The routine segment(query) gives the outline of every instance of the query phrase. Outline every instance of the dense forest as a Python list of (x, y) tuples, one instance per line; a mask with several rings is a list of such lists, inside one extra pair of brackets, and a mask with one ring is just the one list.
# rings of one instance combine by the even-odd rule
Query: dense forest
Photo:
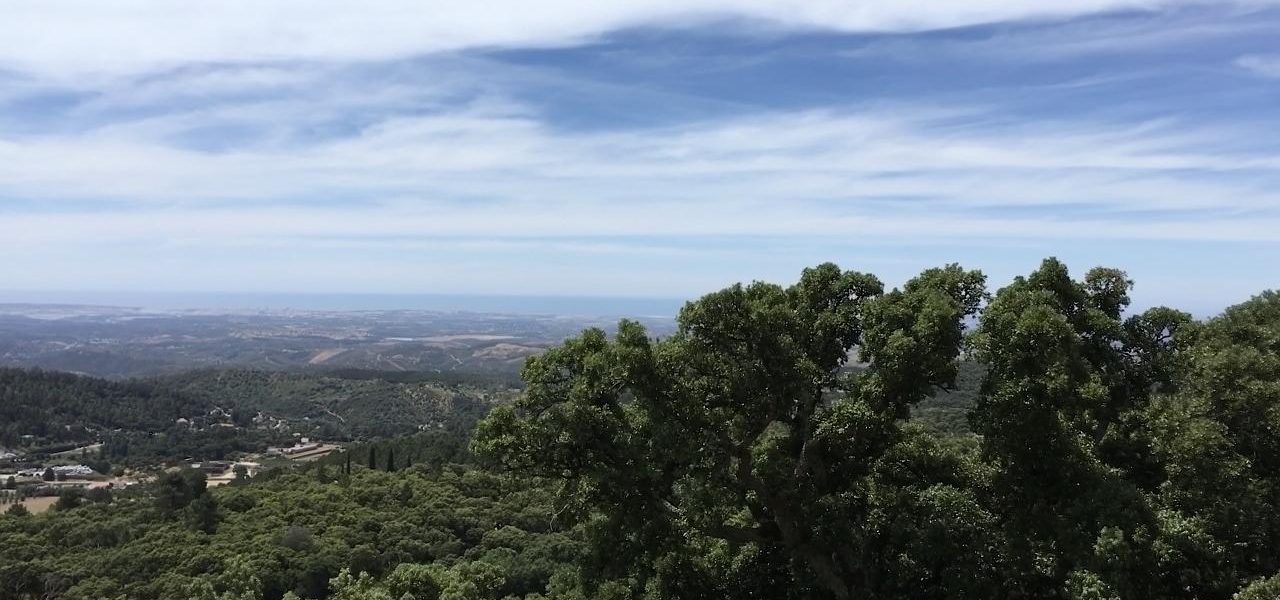
[(210, 406), (145, 382), (115, 382), (63, 373), (5, 368), (0, 368), (0, 447), (16, 447), (24, 444), (23, 437), (49, 443), (78, 443), (93, 440), (96, 431), (122, 429), (145, 431), (162, 431), (171, 427), (178, 418), (207, 412)]
[(468, 377), (455, 374), (380, 374), (376, 377), (367, 371), (347, 370), (324, 373), (295, 373), (241, 370), (203, 370), (157, 380), (159, 384), (177, 389), (180, 394), (213, 405), (284, 418), (298, 431), (298, 421), (305, 421), (313, 430), (307, 433), (327, 439), (362, 439), (410, 434), (424, 428), (445, 428), (452, 431), (467, 430), (496, 403), (511, 400), (514, 388), (509, 382), (484, 375)]
[(0, 368), (0, 448), (14, 448), (36, 456), (69, 450), (85, 444), (103, 442), (103, 457), (112, 461), (142, 463), (174, 458), (222, 459), (236, 452), (258, 451), (272, 444), (292, 443), (292, 433), (337, 441), (388, 438), (430, 429), (465, 434), (495, 403), (509, 401), (517, 391), (511, 382), (485, 375), (376, 373), (356, 370), (296, 373), (237, 370), (201, 370), (163, 378), (116, 381), (56, 372)]
[[(1078, 280), (1053, 259), (992, 293), (982, 274), (953, 265), (928, 271), (891, 291), (872, 275), (821, 264), (789, 287), (760, 283), (728, 287), (686, 305), (675, 334), (656, 339), (637, 323), (622, 322), (613, 337), (592, 328), (525, 363), (523, 391), (512, 402), (503, 398), (472, 432), (447, 428), (358, 445), (302, 470), (274, 472), (212, 490), (193, 472), (170, 472), (149, 487), (105, 497), (68, 500), (48, 514), (0, 516), (0, 598), (429, 599), (892, 599), (923, 598), (1264, 600), (1280, 597), (1280, 294), (1268, 291), (1205, 322), (1168, 307), (1129, 311), (1130, 279), (1117, 269), (1093, 269)], [(252, 397), (239, 383), (200, 373), (171, 389), (200, 398)], [(394, 424), (405, 406), (370, 393), (354, 418)], [(277, 402), (272, 391), (312, 385), (284, 377), (254, 402)]]
[[(553, 576), (568, 577), (582, 544), (554, 526), (549, 491), (535, 483), (498, 476), (460, 465), (433, 471), (415, 467), (390, 472), (354, 465), (349, 474), (337, 469), (313, 469), (300, 473), (277, 472), (249, 483), (207, 490), (199, 473), (176, 473), (158, 482), (153, 495), (124, 495), (109, 503), (82, 502), (40, 516), (0, 517), (0, 598), (44, 597), (74, 599), (125, 598), (279, 598), (286, 594), (311, 598), (346, 597), (371, 586), (368, 577), (383, 579), (377, 584), (399, 590), (411, 585), (416, 598), (467, 598), (521, 596), (546, 589)], [(344, 585), (337, 576), (344, 569), (369, 575)]]

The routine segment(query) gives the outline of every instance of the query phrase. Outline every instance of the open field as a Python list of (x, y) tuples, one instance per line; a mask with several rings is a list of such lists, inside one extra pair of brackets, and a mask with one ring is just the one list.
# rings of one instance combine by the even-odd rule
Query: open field
[(92, 455), (98, 452), (102, 448), (102, 443), (96, 443), (53, 454), (51, 456), (58, 459), (74, 459), (86, 455)]
[(42, 513), (50, 509), (59, 499), (55, 496), (49, 496), (45, 497), (41, 497), (27, 498), (21, 502), (31, 513)]

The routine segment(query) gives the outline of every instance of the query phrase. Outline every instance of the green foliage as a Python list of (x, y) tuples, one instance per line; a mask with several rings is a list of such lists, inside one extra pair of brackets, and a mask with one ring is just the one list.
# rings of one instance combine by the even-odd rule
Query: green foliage
[(1070, 600), (1120, 600), (1108, 584), (1095, 574), (1087, 571), (1077, 571), (1071, 573), (1067, 581), (1067, 595)]
[(1195, 525), (1196, 535), (1214, 541), (1213, 551), (1200, 558), (1220, 590), (1232, 590), (1239, 582), (1280, 571), (1280, 516), (1275, 509), (1280, 502), (1280, 295), (1269, 291), (1192, 330), (1186, 370), (1176, 393), (1153, 403), (1147, 412), (1152, 448), (1166, 475), (1159, 498), (1161, 508), (1182, 515)]
[(982, 380), (985, 376), (985, 369), (980, 363), (970, 360), (962, 360), (957, 363), (957, 376), (953, 386), (939, 390), (933, 395), (921, 401), (912, 409), (910, 418), (914, 423), (922, 425), (938, 435), (956, 437), (968, 437), (971, 433), (968, 416), (973, 407), (977, 404)]
[(439, 571), (426, 565), (416, 564), (401, 564), (396, 567), (386, 579), (387, 591), (393, 599), (402, 599), (409, 595), (415, 600), (438, 600), (441, 594), (440, 575)]
[(332, 440), (389, 438), (425, 430), (464, 439), (474, 424), (494, 404), (514, 395), (514, 387), (494, 378), (422, 374), (379, 379), (374, 372), (345, 372), (351, 379), (320, 373), (274, 373), (251, 371), (200, 371), (158, 379), (117, 382), (59, 373), (0, 368), (0, 447), (22, 448), (34, 461), (93, 442), (103, 442), (100, 453), (75, 457), (103, 473), (111, 469), (111, 462), (137, 466), (188, 459), (225, 460), (236, 454), (261, 451), (268, 446), (292, 443), (291, 433)]
[(161, 475), (156, 485), (156, 496), (155, 503), (158, 510), (165, 515), (170, 515), (186, 507), (192, 502), (206, 493), (206, 477), (202, 472), (191, 469), (182, 469), (167, 472)]
[[(1118, 269), (1094, 269), (1077, 282), (1053, 259), (992, 296), (968, 341), (962, 325), (985, 298), (981, 276), (954, 266), (926, 271), (899, 290), (883, 292), (875, 278), (826, 265), (806, 271), (790, 289), (759, 283), (713, 293), (685, 307), (675, 336), (653, 342), (637, 324), (623, 322), (613, 340), (592, 329), (527, 364), (525, 396), (482, 421), (473, 446), (482, 456), (507, 470), (562, 480), (562, 517), (583, 524), (593, 552), (578, 581), (588, 596), (828, 598), (1228, 598), (1242, 583), (1278, 570), (1280, 538), (1274, 507), (1280, 505), (1280, 296), (1269, 292), (1202, 325), (1167, 307), (1126, 316), (1131, 281)], [(844, 366), (855, 347), (862, 364)], [(966, 345), (970, 362), (957, 360)]]
[(393, 460), (398, 470), (413, 465), (423, 465), (436, 470), (449, 463), (469, 463), (473, 460), (467, 448), (468, 440), (467, 435), (442, 431), (428, 431), (417, 434), (348, 445), (342, 452), (332, 454), (316, 462), (317, 466), (330, 466), (340, 473), (350, 473), (352, 461), (362, 462), (370, 469), (385, 470)]
[[(299, 598), (438, 598), (501, 598), (545, 594), (552, 575), (572, 564), (582, 551), (573, 534), (551, 524), (550, 492), (535, 482), (517, 481), (454, 464), (434, 473), (416, 466), (389, 473), (356, 467), (347, 482), (320, 483), (308, 473), (285, 473), (257, 478), (246, 484), (211, 488), (191, 499), (184, 508), (174, 509), (191, 487), (183, 473), (174, 473), (147, 489), (122, 494), (111, 505), (85, 504), (75, 509), (22, 518), (0, 516), (0, 598), (50, 597), (71, 600), (126, 597), (132, 599), (206, 598), (279, 600), (288, 592)], [(217, 519), (214, 527), (201, 520), (206, 501)], [(370, 572), (368, 576), (339, 574), (355, 565)], [(406, 504), (399, 499), (407, 490), (412, 500)], [(344, 588), (330, 587), (335, 577)]]
[(205, 533), (215, 533), (220, 517), (216, 500), (209, 494), (200, 494), (187, 505), (187, 522), (192, 529)]
[(386, 590), (379, 586), (368, 573), (360, 573), (354, 576), (348, 569), (343, 569), (338, 575), (329, 581), (331, 592), (330, 598), (337, 600), (394, 600)]
[[(510, 470), (562, 479), (569, 515), (585, 520), (597, 555), (588, 583), (625, 578), (664, 597), (731, 594), (737, 583), (725, 577), (722, 563), (742, 561), (742, 571), (774, 574), (773, 597), (825, 595), (836, 598), (888, 593), (912, 579), (901, 561), (939, 563), (944, 557), (914, 536), (932, 536), (928, 523), (898, 524), (896, 509), (906, 504), (939, 518), (990, 519), (965, 491), (935, 487), (968, 478), (960, 463), (911, 454), (905, 447), (918, 435), (899, 426), (914, 405), (954, 380), (965, 318), (975, 312), (982, 297), (983, 276), (954, 266), (926, 271), (901, 289), (885, 293), (875, 277), (826, 265), (807, 270), (790, 289), (763, 283), (728, 288), (686, 305), (675, 336), (654, 343), (637, 323), (623, 322), (614, 341), (594, 329), (526, 363), (526, 393), (514, 406), (497, 408), (478, 430), (474, 449)], [(953, 584), (988, 590), (992, 569), (953, 570)], [(971, 558), (975, 563), (999, 563), (1000, 549), (977, 529), (979, 546), (996, 556)], [(854, 347), (866, 367), (846, 375), (843, 368)], [(924, 460), (920, 471), (889, 460)], [(888, 543), (897, 549), (897, 556), (881, 551)]]
[(159, 380), (160, 384), (174, 388), (183, 394), (211, 405), (237, 410), (251, 418), (260, 414), (264, 417), (285, 419), (295, 431), (318, 438), (335, 439), (390, 437), (410, 434), (424, 427), (458, 433), (469, 431), (473, 424), (490, 409), (491, 404), (514, 395), (513, 387), (497, 380), (420, 373), (408, 376), (389, 374), (378, 378), (373, 372), (347, 371), (328, 373), (294, 373), (236, 370), (232, 371), (196, 371)]
[(975, 358), (986, 366), (981, 397), (970, 419), (982, 439), (983, 454), (997, 469), (993, 490), (998, 509), (1023, 560), (1021, 581), (1031, 588), (1054, 584), (1075, 567), (1095, 562), (1094, 543), (1104, 526), (1117, 525), (1131, 532), (1155, 526), (1141, 492), (1152, 465), (1140, 427), (1141, 412), (1159, 386), (1171, 384), (1161, 366), (1173, 360), (1175, 333), (1190, 320), (1188, 316), (1159, 308), (1124, 320), (1122, 313), (1131, 283), (1118, 270), (1091, 270), (1082, 283), (1071, 280), (1064, 265), (1051, 258), (1035, 273), (1000, 290), (985, 310), (973, 340)]
[(1233, 600), (1273, 600), (1280, 597), (1280, 574), (1268, 578), (1259, 580), (1249, 585), (1233, 596)]
[[(794, 286), (736, 285), (687, 304), (675, 335), (653, 340), (640, 324), (623, 320), (614, 337), (594, 328), (527, 362), (520, 399), (497, 406), (470, 436), (466, 424), (501, 395), (491, 388), (450, 405), (441, 382), (332, 379), (290, 374), (204, 373), (171, 380), (176, 397), (236, 407), (241, 423), (265, 409), (312, 418), (321, 430), (398, 437), (361, 441), (306, 468), (272, 471), (214, 490), (194, 471), (169, 471), (144, 490), (66, 495), (50, 513), (33, 516), (16, 504), (0, 522), (0, 600), (122, 598), (428, 600), (904, 599), (1115, 600), (1270, 600), (1280, 592), (1280, 294), (1267, 292), (1202, 323), (1168, 307), (1128, 314), (1130, 281), (1122, 271), (1097, 268), (1074, 280), (1063, 263), (1051, 259), (988, 298), (981, 274), (954, 266), (926, 271), (899, 289), (886, 291), (874, 277), (825, 265), (806, 270)], [(53, 377), (52, 389), (92, 387), (91, 382)], [(485, 468), (469, 465), (468, 439)]]
[(1075, 597), (1226, 598), (1241, 582), (1276, 570), (1280, 529), (1274, 516), (1280, 472), (1276, 471), (1280, 368), (1280, 297), (1268, 293), (1200, 325), (1183, 313), (1162, 307), (1124, 318), (1131, 283), (1118, 270), (1096, 269), (1074, 282), (1062, 264), (1050, 259), (1036, 272), (999, 291), (984, 312), (974, 339), (974, 357), (988, 369), (971, 422), (982, 437), (983, 458), (995, 468), (991, 500), (1021, 561), (1010, 579), (1042, 596), (1063, 584)]
[(21, 436), (28, 435), (49, 444), (70, 443), (60, 449), (68, 449), (78, 443), (95, 440), (94, 430), (120, 429), (162, 431), (169, 429), (177, 418), (205, 411), (206, 407), (178, 394), (139, 381), (113, 382), (63, 373), (5, 368), (0, 368), (0, 447), (17, 447), (25, 442)]
[(85, 494), (83, 490), (73, 488), (69, 489), (61, 490), (58, 495), (58, 499), (54, 506), (54, 510), (62, 511), (71, 510), (78, 507), (84, 502)]

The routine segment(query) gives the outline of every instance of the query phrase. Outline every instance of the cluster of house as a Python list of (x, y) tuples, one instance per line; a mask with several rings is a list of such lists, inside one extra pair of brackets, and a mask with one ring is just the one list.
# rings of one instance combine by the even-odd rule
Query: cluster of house
[(267, 454), (277, 454), (287, 456), (313, 451), (319, 449), (322, 445), (318, 442), (311, 442), (308, 438), (302, 437), (296, 445), (290, 447), (268, 448)]
[[(182, 417), (175, 419), (175, 424), (180, 427), (191, 428), (214, 427), (233, 428), (237, 425), (231, 421), (233, 414), (231, 410), (215, 406), (207, 415), (197, 415), (190, 417)], [(286, 419), (265, 415), (259, 411), (252, 419), (252, 423), (259, 428), (267, 428), (277, 430), (287, 430), (290, 426), (290, 422)]]
[(208, 420), (198, 416), (190, 418), (182, 417), (176, 419), (175, 424), (182, 427), (195, 428), (199, 425), (196, 420), (200, 420), (200, 422), (212, 427), (222, 427), (233, 428), (236, 424), (224, 421), (231, 418), (231, 411), (223, 409), (219, 407), (214, 407), (208, 414)]
[(190, 468), (208, 473), (222, 473), (232, 468), (235, 463), (228, 461), (204, 461), (202, 462), (194, 462), (190, 464)]
[[(89, 467), (84, 465), (60, 465), (49, 467), (57, 475), (62, 475), (65, 477), (85, 477), (94, 475), (95, 471)], [(38, 478), (43, 476), (47, 468), (31, 468), (17, 471), (17, 476)]]
[(228, 484), (237, 479), (242, 471), (246, 477), (255, 477), (261, 467), (260, 463), (244, 461), (203, 461), (190, 463), (190, 468), (201, 471), (207, 474), (207, 484), (213, 486)]

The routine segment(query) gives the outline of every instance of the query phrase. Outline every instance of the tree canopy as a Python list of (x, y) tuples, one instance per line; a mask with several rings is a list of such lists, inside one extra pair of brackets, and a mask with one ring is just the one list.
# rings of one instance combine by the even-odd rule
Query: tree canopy
[[(888, 292), (875, 277), (825, 264), (805, 271), (790, 288), (764, 283), (734, 286), (689, 303), (680, 314), (676, 335), (653, 341), (637, 323), (624, 322), (613, 339), (591, 329), (525, 365), (526, 392), (516, 403), (495, 409), (477, 430), (474, 448), (504, 469), (562, 481), (560, 517), (583, 526), (595, 555), (583, 573), (588, 586), (650, 597), (873, 598), (1227, 598), (1251, 580), (1276, 574), (1280, 545), (1275, 516), (1280, 415), (1280, 297), (1269, 292), (1204, 324), (1163, 306), (1127, 315), (1132, 282), (1119, 270), (1098, 268), (1075, 281), (1061, 262), (1049, 258), (1039, 269), (988, 296), (983, 275), (953, 265), (928, 271)], [(954, 385), (962, 355), (983, 366), (980, 394), (968, 420), (976, 436), (941, 436), (911, 422), (912, 407)]]

